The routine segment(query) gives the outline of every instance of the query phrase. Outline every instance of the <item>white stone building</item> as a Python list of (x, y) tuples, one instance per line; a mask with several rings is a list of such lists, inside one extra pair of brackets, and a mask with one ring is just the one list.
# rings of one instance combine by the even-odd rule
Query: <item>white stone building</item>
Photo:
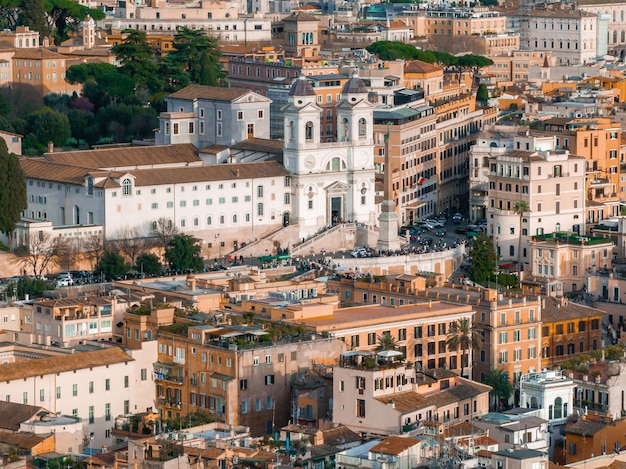
[(190, 85), (166, 97), (167, 112), (161, 113), (159, 127), (155, 135), (156, 145), (167, 145), (179, 143), (190, 143), (199, 149), (213, 145), (230, 146), (250, 138), (270, 139), (270, 100), (249, 90), (241, 88), (228, 88)]
[(522, 375), (520, 382), (520, 406), (537, 410), (535, 415), (543, 419), (547, 420), (552, 432), (555, 425), (564, 425), (568, 416), (573, 412), (574, 406), (574, 391), (575, 385), (573, 380), (563, 374), (559, 371), (552, 370)]
[(595, 60), (597, 56), (606, 54), (606, 49), (602, 50), (599, 46), (601, 28), (596, 14), (581, 10), (563, 9), (557, 7), (543, 10), (535, 9), (529, 13), (529, 26), (528, 33), (530, 50), (551, 52), (559, 64), (583, 64), (591, 60)]
[(105, 348), (22, 362), (6, 364), (0, 367), (0, 393), (6, 401), (40, 406), (60, 415), (67, 415), (81, 418), (84, 424), (84, 431), (87, 438), (93, 433), (92, 447), (101, 447), (103, 443), (109, 445), (115, 442), (111, 432), (114, 417), (120, 414), (143, 412), (155, 406), (155, 386), (151, 372), (153, 363), (157, 360), (157, 341), (143, 342), (141, 350), (123, 350), (117, 347)]
[(285, 125), (284, 164), (293, 181), (292, 190), (293, 222), (299, 226), (299, 236), (304, 237), (316, 232), (322, 227), (344, 220), (361, 222), (370, 225), (376, 225), (375, 194), (375, 178), (373, 146), (373, 104), (368, 101), (368, 91), (362, 80), (355, 76), (346, 82), (341, 94), (341, 101), (336, 105), (337, 121), (337, 142), (320, 143), (320, 118), (321, 108), (317, 105), (315, 91), (303, 75), (293, 84), (289, 94), (288, 103), (283, 109)]

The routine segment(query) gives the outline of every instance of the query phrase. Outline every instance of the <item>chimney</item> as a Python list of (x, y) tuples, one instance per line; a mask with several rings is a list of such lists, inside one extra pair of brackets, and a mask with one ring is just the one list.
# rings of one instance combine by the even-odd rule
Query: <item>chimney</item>
[(53, 153), (54, 151), (54, 143), (51, 141), (49, 141), (48, 144), (48, 153)]

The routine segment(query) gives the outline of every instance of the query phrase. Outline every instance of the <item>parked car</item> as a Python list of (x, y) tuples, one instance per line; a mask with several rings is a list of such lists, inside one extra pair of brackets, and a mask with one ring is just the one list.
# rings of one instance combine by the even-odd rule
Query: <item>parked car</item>
[(457, 212), (453, 215), (452, 220), (454, 224), (459, 224), (461, 223), (463, 218), (461, 214)]
[(425, 220), (433, 226), (433, 227), (442, 228), (445, 224), (438, 220), (429, 218), (429, 219)]
[(356, 248), (351, 252), (351, 256), (356, 258), (360, 258), (368, 256), (367, 255), (367, 250), (363, 248)]
[(56, 288), (72, 286), (74, 282), (71, 278), (65, 277), (59, 277), (56, 283)]
[(435, 235), (442, 238), (442, 237), (446, 236), (446, 230), (442, 228), (435, 231)]
[(429, 231), (430, 230), (434, 228), (434, 225), (426, 221), (420, 221), (416, 223), (416, 227), (417, 226), (423, 230)]

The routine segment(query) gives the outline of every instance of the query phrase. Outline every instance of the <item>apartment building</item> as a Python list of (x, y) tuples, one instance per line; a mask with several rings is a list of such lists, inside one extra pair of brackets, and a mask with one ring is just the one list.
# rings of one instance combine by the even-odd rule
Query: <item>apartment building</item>
[[(481, 381), (491, 368), (505, 370), (516, 388), (519, 383), (519, 377), (523, 374), (535, 372), (541, 369), (541, 345), (539, 331), (542, 319), (541, 310), (541, 303), (537, 297), (519, 297), (499, 295), (495, 290), (484, 290), (467, 287), (459, 288), (438, 285), (431, 279), (402, 275), (395, 278), (391, 277), (384, 283), (361, 282), (347, 279), (329, 280), (328, 286), (329, 292), (337, 292), (341, 301), (363, 304), (373, 303), (380, 304), (405, 305), (415, 303), (423, 306), (424, 302), (433, 301), (448, 302), (470, 307), (474, 311), (472, 321), (482, 336), (483, 342), (480, 350), (472, 351), (472, 374), (467, 375)], [(418, 360), (417, 356), (411, 356), (411, 347), (407, 347), (410, 359)], [(419, 344), (412, 344), (415, 350), (420, 350)], [(425, 366), (429, 362), (421, 362)], [(439, 363), (439, 357), (435, 363)]]
[(576, 421), (567, 424), (564, 429), (564, 434), (565, 446), (560, 463), (567, 465), (587, 460), (595, 456), (614, 452), (619, 453), (626, 443), (626, 419), (617, 420), (615, 419), (607, 419), (591, 415), (583, 415)]
[(603, 42), (609, 53), (623, 59), (626, 51), (626, 11), (622, 4), (609, 1), (587, 0), (580, 0), (577, 4), (577, 9), (597, 15), (601, 19), (604, 24), (600, 25), (601, 34), (598, 39)]
[(602, 33), (607, 30), (602, 27), (603, 20), (593, 13), (586, 11), (563, 7), (553, 4), (543, 10), (539, 9), (532, 9), (529, 14), (529, 25), (528, 32), (530, 48), (535, 51), (552, 52), (552, 56), (556, 58), (559, 64), (568, 65), (583, 64), (607, 53), (606, 45), (602, 40)]
[(588, 277), (600, 271), (608, 273), (612, 268), (614, 243), (609, 238), (580, 236), (556, 231), (552, 233), (532, 236), (529, 241), (530, 263), (530, 276), (523, 281), (531, 288), (540, 288), (542, 293), (552, 296), (559, 295), (563, 292), (572, 292), (588, 288)]
[[(487, 76), (492, 75), (499, 87), (507, 87), (519, 82), (527, 82), (532, 76), (532, 68), (542, 67), (551, 56), (550, 51), (537, 51), (533, 50), (529, 51), (512, 50), (510, 53), (500, 53), (490, 54), (487, 50), (486, 54), (493, 60), (494, 64), (483, 69), (482, 73)], [(514, 41), (514, 38), (509, 37), (508, 41)], [(517, 36), (517, 42), (519, 45), (519, 36)]]
[(145, 31), (148, 35), (152, 33), (161, 34), (166, 31), (174, 33), (180, 28), (185, 27), (191, 29), (204, 30), (208, 35), (216, 38), (220, 42), (227, 42), (271, 41), (271, 19), (261, 14), (243, 14), (234, 6), (227, 2), (213, 1), (208, 2), (194, 1), (173, 4), (166, 1), (156, 1), (149, 4), (127, 2), (116, 8), (114, 16), (107, 17), (103, 22), (105, 29), (118, 32), (128, 29)]
[(161, 328), (158, 336), (159, 348), (158, 359), (154, 364), (154, 375), (156, 384), (159, 411), (163, 418), (179, 418), (191, 412), (200, 411), (210, 412), (230, 425), (248, 425), (253, 436), (270, 434), (288, 423), (291, 416), (291, 407), (283, 404), (291, 400), (291, 375), (299, 370), (312, 367), (314, 363), (332, 365), (346, 349), (345, 343), (334, 339), (323, 339), (318, 336), (310, 339), (272, 337), (267, 330), (250, 326), (229, 326), (189, 325), (182, 328), (173, 326)]
[(414, 429), (426, 422), (432, 422), (439, 429), (438, 433), (445, 433), (445, 428), (456, 423), (480, 417), (488, 412), (490, 387), (461, 377), (449, 370), (437, 369), (424, 370), (419, 367), (383, 359), (348, 352), (340, 357), (340, 363), (333, 370), (333, 422), (346, 425), (356, 431), (365, 432), (395, 434)]
[(541, 369), (554, 369), (566, 360), (574, 356), (603, 348), (603, 321), (605, 313), (598, 309), (571, 302), (565, 298), (545, 297), (542, 302), (541, 351)]
[(546, 120), (543, 130), (534, 132), (538, 135), (555, 135), (557, 148), (568, 149), (571, 154), (585, 158), (585, 169), (586, 174), (585, 191), (585, 227), (587, 231), (598, 224), (600, 220), (619, 215), (620, 162), (621, 126), (608, 117), (596, 117), (592, 118), (558, 118)]
[(72, 64), (69, 57), (42, 47), (36, 48), (21, 48), (16, 50), (12, 57), (13, 81), (13, 86), (23, 86), (27, 87), (40, 96), (45, 96), (52, 93), (70, 95), (75, 92), (80, 93), (82, 89), (82, 84), (71, 84), (65, 80), (66, 71)]
[[(387, 175), (392, 177), (393, 197), (395, 201), (399, 222), (404, 225), (437, 212), (437, 134), (436, 129), (437, 117), (432, 107), (425, 104), (414, 108), (404, 105), (386, 109), (378, 109), (374, 110), (375, 162)], [(386, 151), (390, 153), (391, 168), (384, 167)]]
[(0, 393), (6, 401), (41, 406), (55, 413), (81, 418), (84, 424), (84, 430), (87, 435), (93, 433), (92, 446), (97, 447), (114, 443), (111, 431), (114, 416), (139, 412), (152, 408), (155, 404), (154, 394), (155, 390), (151, 372), (152, 364), (156, 361), (157, 345), (156, 341), (142, 343), (142, 349), (134, 350), (126, 350), (116, 347), (93, 348), (89, 351), (75, 351), (74, 353), (29, 360), (28, 364), (21, 362), (5, 364), (0, 367)]
[(101, 297), (86, 296), (76, 298), (42, 299), (35, 300), (31, 308), (24, 308), (22, 312), (22, 330), (31, 333), (34, 343), (45, 345), (55, 345), (63, 347), (69, 347), (75, 345), (84, 340), (101, 340), (117, 343), (121, 339), (123, 330), (119, 324), (122, 318), (124, 310), (129, 306), (128, 297), (120, 302), (116, 296)]
[(569, 372), (575, 386), (573, 393), (574, 401), (574, 407), (582, 412), (605, 417), (622, 416), (626, 410), (626, 405), (623, 398), (626, 376), (626, 364), (623, 358), (608, 360), (603, 359), (585, 364), (587, 369), (574, 370)]
[(435, 8), (426, 10), (425, 33), (427, 37), (449, 36), (453, 41), (455, 37), (459, 37), (488, 34), (498, 34), (506, 32), (506, 17), (495, 11), (491, 11), (486, 7), (477, 7), (473, 8)]
[[(515, 262), (519, 258), (521, 262), (519, 270), (524, 271), (530, 260), (528, 247), (530, 236), (557, 231), (584, 232), (585, 182), (585, 159), (564, 150), (552, 150), (550, 142), (527, 137), (519, 137), (514, 138), (514, 147), (511, 151), (489, 150), (486, 162), (484, 155), (482, 161), (473, 161), (479, 165), (489, 164), (487, 193), (488, 203), (486, 210), (486, 216), (488, 223), (488, 234), (494, 242), (498, 258)], [(521, 217), (515, 210), (515, 204), (520, 201), (526, 202), (530, 210)], [(476, 193), (484, 192), (483, 188)], [(478, 213), (480, 208), (472, 212)]]
[[(444, 368), (471, 376), (472, 363), (467, 354), (457, 350), (449, 350), (446, 341), (452, 324), (462, 319), (472, 320), (473, 312), (471, 306), (435, 299), (417, 301), (415, 297), (408, 299), (398, 290), (396, 295), (391, 289), (386, 292), (359, 292), (355, 288), (353, 301), (367, 305), (335, 309), (332, 303), (323, 303), (300, 305), (292, 305), (286, 308), (278, 306), (270, 307), (266, 305), (266, 309), (273, 319), (302, 325), (312, 332), (327, 335), (345, 342), (351, 351), (371, 351), (376, 348), (382, 336), (389, 335), (394, 338), (397, 348), (407, 360), (425, 369)], [(351, 290), (345, 290), (349, 295), (353, 295)], [(363, 295), (357, 300), (356, 295)]]

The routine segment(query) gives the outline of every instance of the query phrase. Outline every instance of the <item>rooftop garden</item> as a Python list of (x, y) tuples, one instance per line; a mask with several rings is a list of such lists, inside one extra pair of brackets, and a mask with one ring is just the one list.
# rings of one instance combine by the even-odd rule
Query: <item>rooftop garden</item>
[(532, 240), (536, 242), (545, 242), (557, 244), (588, 245), (596, 245), (610, 243), (612, 239), (603, 237), (581, 236), (567, 232), (555, 232), (553, 233), (532, 236)]

